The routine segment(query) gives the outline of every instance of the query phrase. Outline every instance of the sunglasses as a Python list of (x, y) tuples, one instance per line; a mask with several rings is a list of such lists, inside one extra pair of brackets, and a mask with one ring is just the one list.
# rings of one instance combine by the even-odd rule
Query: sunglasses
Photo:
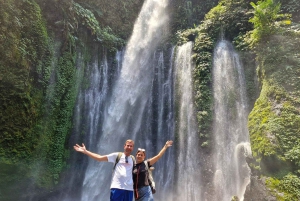
[(125, 156), (125, 162), (128, 163), (128, 156)]
[(146, 152), (145, 151), (145, 149), (139, 148), (138, 147), (138, 151)]

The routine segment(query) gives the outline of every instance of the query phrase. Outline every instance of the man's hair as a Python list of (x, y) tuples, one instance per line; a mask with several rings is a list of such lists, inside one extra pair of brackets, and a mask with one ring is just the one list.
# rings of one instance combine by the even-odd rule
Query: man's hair
[(127, 140), (126, 141), (124, 145), (126, 145), (127, 142), (132, 142), (134, 146), (134, 141), (130, 139), (129, 139)]

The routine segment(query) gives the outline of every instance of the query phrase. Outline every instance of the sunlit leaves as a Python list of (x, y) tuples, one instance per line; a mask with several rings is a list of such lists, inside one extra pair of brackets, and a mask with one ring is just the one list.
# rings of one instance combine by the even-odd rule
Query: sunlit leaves
[(276, 2), (272, 0), (265, 0), (261, 1), (258, 1), (257, 4), (251, 2), (251, 4), (254, 9), (254, 16), (248, 21), (254, 24), (254, 29), (252, 32), (251, 36), (252, 46), (258, 42), (262, 40), (263, 37), (266, 37), (275, 33), (276, 29), (280, 28), (276, 25), (275, 21), (276, 22), (282, 22), (282, 24), (290, 24), (288, 19), (289, 15), (284, 14), (280, 14), (280, 10), (281, 4)]

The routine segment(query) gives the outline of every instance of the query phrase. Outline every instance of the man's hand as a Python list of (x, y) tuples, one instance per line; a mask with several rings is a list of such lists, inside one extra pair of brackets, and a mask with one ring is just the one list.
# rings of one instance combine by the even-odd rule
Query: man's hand
[(78, 152), (85, 153), (87, 151), (85, 146), (82, 142), (82, 146), (81, 146), (77, 144), (74, 146), (74, 149)]

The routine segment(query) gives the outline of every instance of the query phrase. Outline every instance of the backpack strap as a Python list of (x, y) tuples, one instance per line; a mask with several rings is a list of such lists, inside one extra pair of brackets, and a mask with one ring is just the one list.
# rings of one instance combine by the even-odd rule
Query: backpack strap
[[(117, 157), (114, 165), (113, 170), (115, 169), (116, 165), (119, 161), (123, 153), (124, 152), (118, 152), (118, 156)], [(132, 155), (129, 156), (132, 158), (133, 162), (133, 167), (136, 163), (136, 161), (134, 156)]]
[(146, 170), (148, 173), (148, 177), (149, 175), (148, 180), (149, 184), (151, 188), (152, 194), (155, 194), (156, 191), (154, 177), (153, 179), (152, 170), (155, 168), (150, 167), (149, 169), (148, 162), (149, 161), (144, 161)]
[(113, 170), (115, 169), (116, 165), (119, 161), (122, 155), (122, 152), (118, 152), (118, 156), (117, 157), (114, 165)]
[(148, 165), (148, 161), (146, 160), (144, 160), (145, 165), (146, 169), (147, 172), (149, 169)]
[(133, 166), (137, 165), (136, 164), (136, 161), (134, 156), (132, 155), (129, 156), (132, 158), (133, 162)]
[(155, 168), (151, 166), (150, 168), (148, 165), (148, 161), (145, 160), (144, 162), (146, 167), (146, 170), (153, 171)]

